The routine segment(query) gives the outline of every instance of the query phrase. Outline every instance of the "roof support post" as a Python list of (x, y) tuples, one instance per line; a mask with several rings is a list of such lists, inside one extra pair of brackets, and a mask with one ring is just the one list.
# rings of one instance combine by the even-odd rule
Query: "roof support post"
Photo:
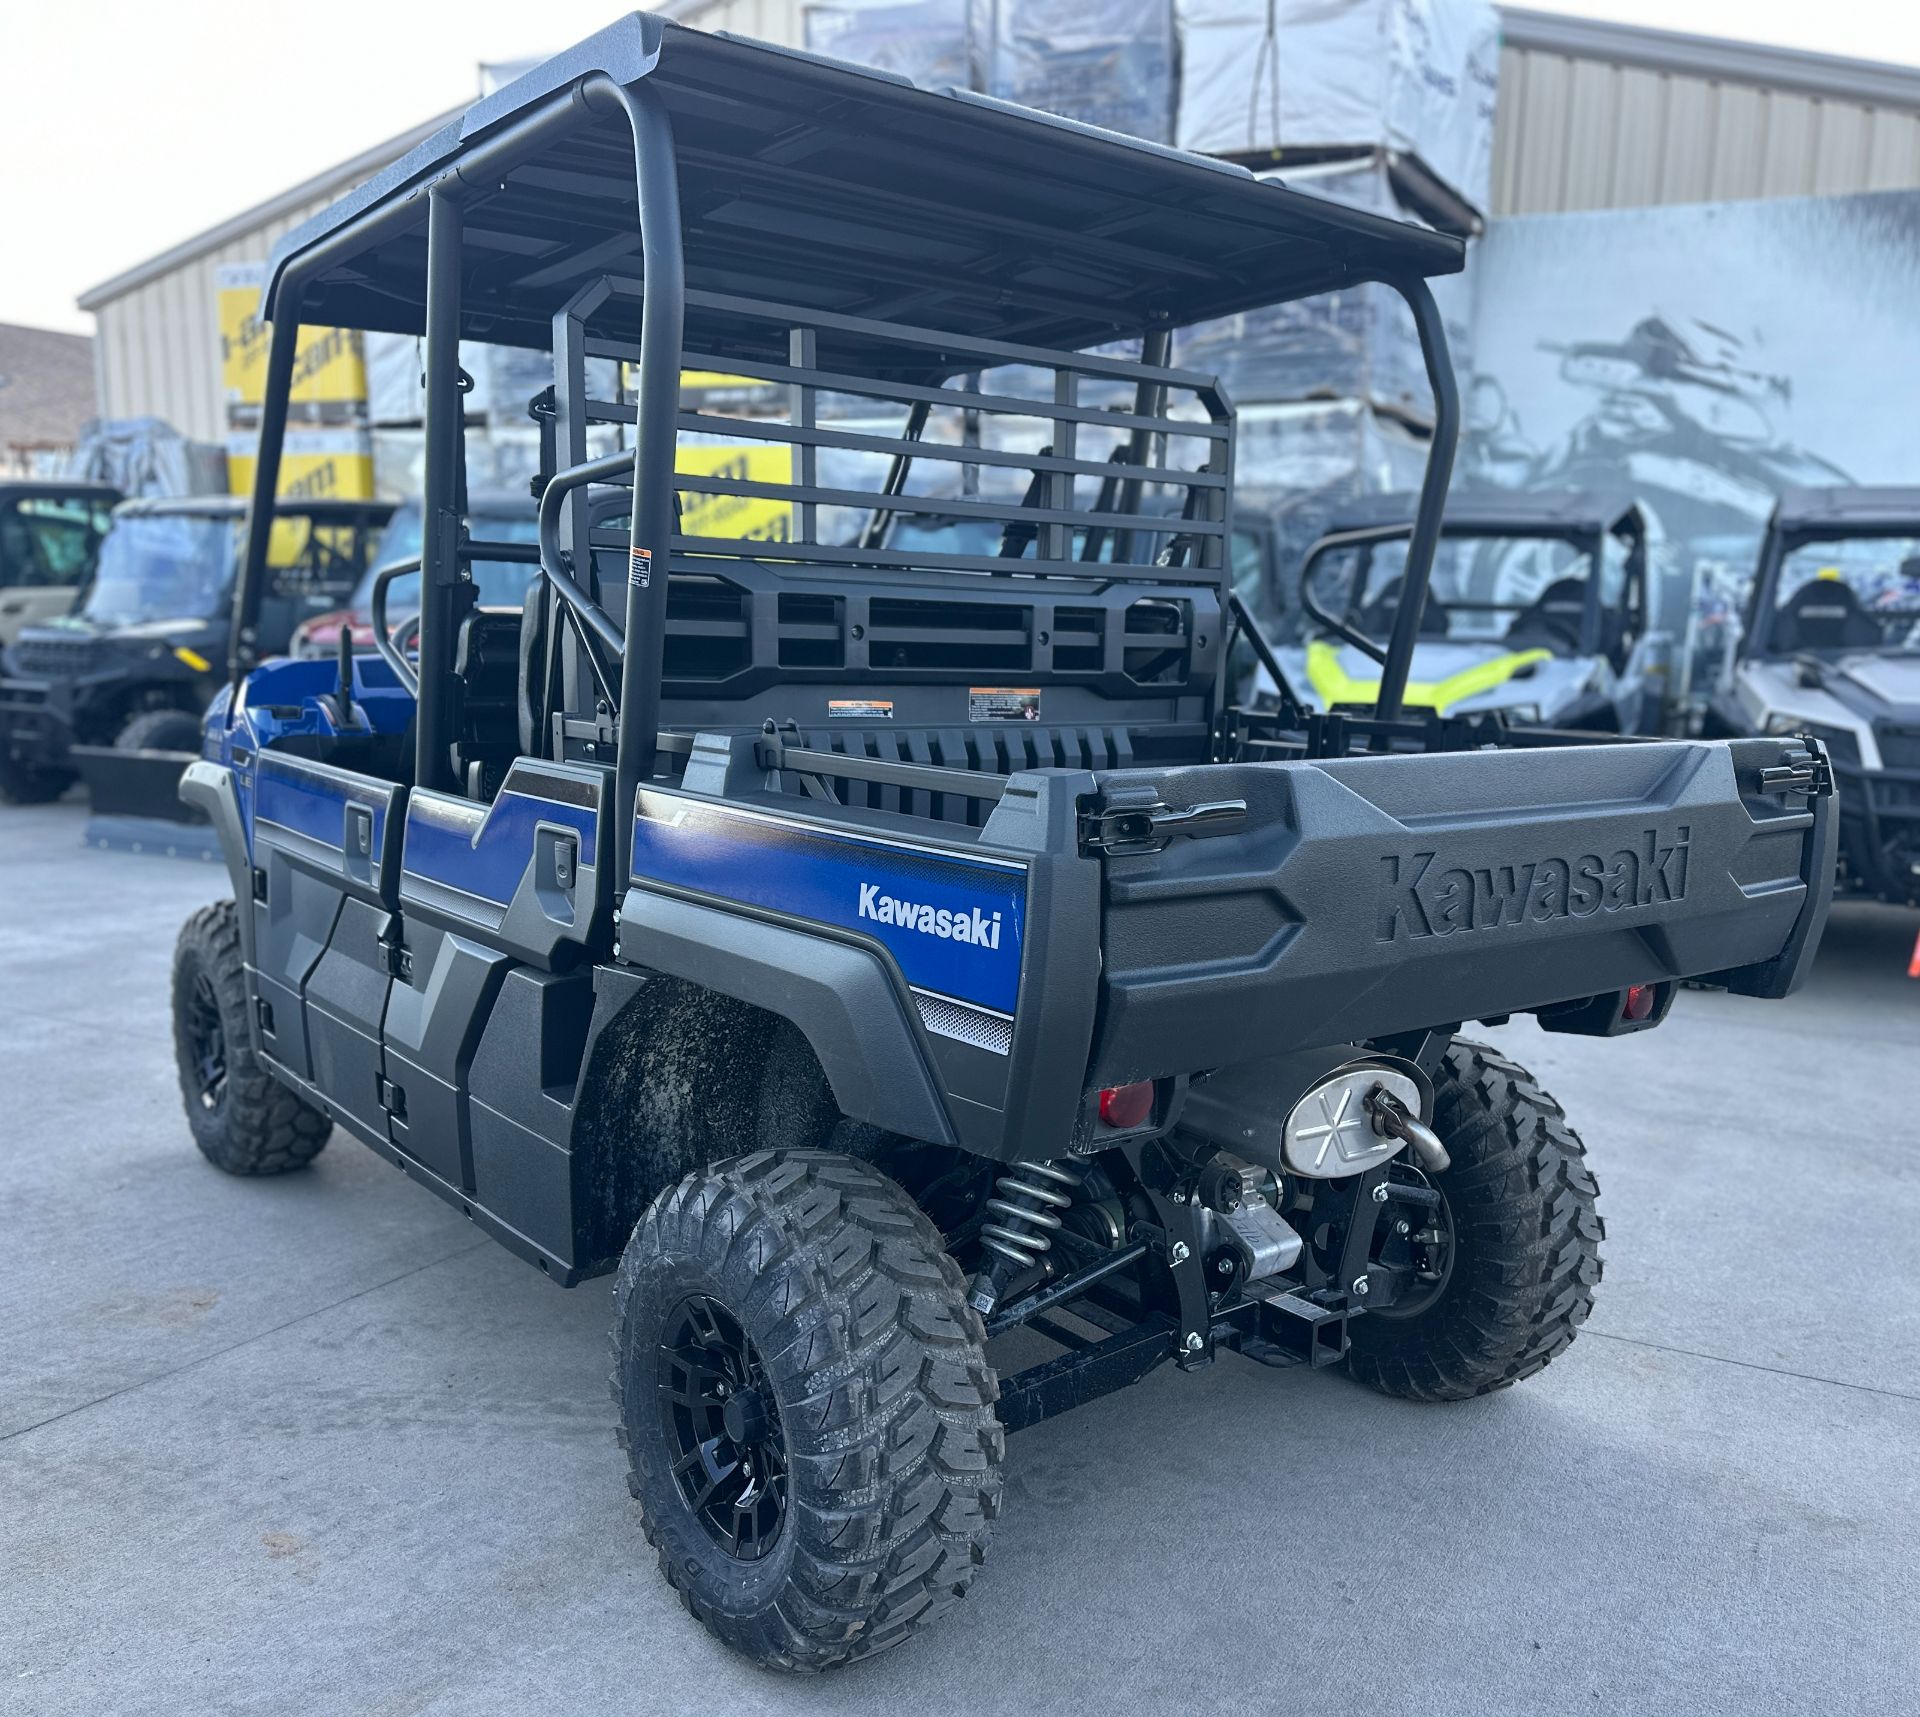
[(615, 784), (616, 887), (623, 887), (631, 868), (631, 847), (638, 789), (653, 776), (657, 752), (666, 607), (674, 539), (674, 480), (685, 303), (684, 261), (677, 164), (671, 122), (663, 104), (651, 89), (595, 80), (586, 91), (591, 98), (610, 91), (623, 106), (633, 130), (643, 273), (632, 497)]
[(229, 654), (229, 677), (235, 687), (258, 663), (258, 618), (267, 577), (267, 566), (291, 381), (299, 332), (299, 291), (282, 291), (274, 315), (257, 442), (253, 490), (249, 511), (245, 553), (235, 591), (232, 637)]
[(442, 180), (429, 187), (425, 339), (426, 405), (415, 778), (421, 787), (443, 790), (454, 788), (451, 751), (456, 688), (452, 670), (461, 576), (460, 547), (463, 524), (459, 500), (465, 402), (459, 363), (463, 214), (452, 185)]
[(1392, 280), (1391, 284), (1412, 310), (1434, 401), (1434, 428), (1414, 523), (1407, 549), (1401, 600), (1396, 614), (1376, 700), (1376, 714), (1383, 718), (1399, 717), (1423, 613), (1457, 446), (1460, 416), (1459, 397), (1442, 320), (1427, 282), (1419, 276)]

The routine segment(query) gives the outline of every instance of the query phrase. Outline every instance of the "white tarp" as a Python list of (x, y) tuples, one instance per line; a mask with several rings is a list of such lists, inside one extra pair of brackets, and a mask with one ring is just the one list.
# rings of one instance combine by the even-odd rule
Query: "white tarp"
[(129, 419), (93, 419), (85, 424), (66, 468), (69, 478), (111, 483), (127, 497), (170, 497), (226, 493), (226, 453), (215, 445), (190, 441), (161, 418), (144, 417)]
[(1174, 142), (1182, 148), (1223, 155), (1290, 149), (1381, 146), (1415, 156), (1477, 209), (1487, 209), (1500, 37), (1497, 10), (1486, 0), (1179, 0), (1183, 63)]
[(923, 88), (984, 88), (992, 35), (992, 0), (837, 0), (805, 6), (803, 41), (808, 50), (904, 75)]
[(1162, 143), (1171, 141), (1176, 99), (1175, 7), (1170, 0), (997, 0), (989, 91), (998, 97), (1086, 123)]

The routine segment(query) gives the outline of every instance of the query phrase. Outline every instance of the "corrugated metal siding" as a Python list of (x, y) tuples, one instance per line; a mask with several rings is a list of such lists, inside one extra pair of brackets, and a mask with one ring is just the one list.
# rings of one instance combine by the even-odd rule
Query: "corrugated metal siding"
[(222, 392), (216, 279), (221, 265), (264, 261), (278, 238), (333, 200), (323, 197), (277, 218), (107, 302), (97, 312), (97, 367), (102, 412), (109, 417), (162, 416), (192, 439), (224, 442), (226, 422)]
[[(1510, 42), (1504, 51), (1494, 155), (1494, 215), (1650, 204), (1920, 187), (1920, 109), (1737, 81), (1646, 63), (1646, 32), (1617, 30), (1622, 47), (1565, 52)], [(196, 439), (223, 439), (215, 272), (224, 263), (264, 260), (276, 238), (334, 199), (333, 190), (99, 305), (96, 353), (102, 409), (111, 416), (161, 415)], [(684, 23), (802, 46), (808, 0), (683, 0), (671, 12)], [(1599, 39), (1612, 27), (1544, 20)], [(1528, 17), (1537, 34), (1543, 19), (1516, 13), (1509, 30)]]
[(1494, 164), (1495, 215), (1920, 187), (1920, 112), (1507, 45), (1503, 52)]

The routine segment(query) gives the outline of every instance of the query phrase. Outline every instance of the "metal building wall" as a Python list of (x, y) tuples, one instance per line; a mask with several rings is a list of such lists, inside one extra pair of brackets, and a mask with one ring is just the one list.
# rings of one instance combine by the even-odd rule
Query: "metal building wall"
[(1495, 145), (1492, 214), (1501, 215), (1920, 187), (1920, 72), (1511, 10), (1503, 13), (1504, 39)]
[(228, 222), (87, 291), (78, 304), (96, 316), (95, 364), (99, 411), (107, 417), (160, 416), (192, 439), (223, 444), (226, 434), (218, 312), (217, 273), (224, 264), (264, 262), (280, 237), (404, 154), (453, 115), (434, 118)]
[(220, 443), (226, 437), (216, 283), (217, 271), (223, 264), (264, 261), (278, 238), (333, 200), (322, 196), (97, 305), (96, 361), (102, 414), (111, 417), (162, 416), (192, 439)]
[[(1503, 7), (1502, 85), (1495, 137), (1494, 215), (1664, 203), (1920, 187), (1920, 72), (1638, 29)], [(398, 155), (442, 121), (437, 120), (295, 191), (211, 236), (213, 247), (156, 259), (87, 294), (81, 304), (97, 314), (96, 360), (101, 408), (110, 416), (161, 415), (198, 440), (223, 439), (215, 272), (223, 263), (263, 260), (279, 236)], [(807, 0), (670, 0), (658, 9), (694, 26), (802, 45)]]

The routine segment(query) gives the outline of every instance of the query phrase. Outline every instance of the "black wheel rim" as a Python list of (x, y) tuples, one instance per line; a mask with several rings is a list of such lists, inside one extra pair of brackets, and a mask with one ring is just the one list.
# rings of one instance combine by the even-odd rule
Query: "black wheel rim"
[(678, 1491), (697, 1521), (724, 1553), (741, 1561), (757, 1561), (773, 1550), (785, 1519), (788, 1491), (788, 1464), (777, 1401), (758, 1354), (736, 1318), (709, 1296), (691, 1295), (680, 1301), (668, 1315), (658, 1353), (658, 1397)]
[(208, 1109), (217, 1109), (224, 1098), (227, 1084), (227, 1057), (224, 1027), (217, 996), (210, 976), (203, 971), (196, 974), (189, 999), (187, 1025), (192, 1074), (201, 1104)]

